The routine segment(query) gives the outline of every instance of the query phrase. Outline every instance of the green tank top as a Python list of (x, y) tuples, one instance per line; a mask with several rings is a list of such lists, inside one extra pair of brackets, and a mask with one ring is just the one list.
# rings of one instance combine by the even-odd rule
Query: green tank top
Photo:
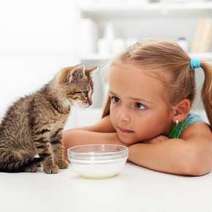
[(192, 124), (200, 122), (204, 122), (203, 121), (199, 114), (190, 113), (185, 120), (182, 121), (174, 126), (171, 130), (168, 135), (169, 138), (180, 138), (181, 135), (186, 128)]

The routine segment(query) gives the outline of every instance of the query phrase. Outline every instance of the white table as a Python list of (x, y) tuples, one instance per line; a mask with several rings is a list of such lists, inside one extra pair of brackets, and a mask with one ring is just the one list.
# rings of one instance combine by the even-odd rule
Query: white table
[(16, 174), (0, 173), (0, 211), (5, 212), (65, 212), (69, 211), (74, 212), (160, 212), (179, 212), (202, 211), (207, 212), (212, 211), (212, 174), (207, 175), (200, 177), (184, 177), (159, 173), (140, 167), (128, 163), (120, 175), (109, 179), (95, 180), (80, 178), (72, 171), (71, 167), (65, 170), (60, 171), (60, 173), (55, 175), (49, 175), (42, 173), (20, 173)]

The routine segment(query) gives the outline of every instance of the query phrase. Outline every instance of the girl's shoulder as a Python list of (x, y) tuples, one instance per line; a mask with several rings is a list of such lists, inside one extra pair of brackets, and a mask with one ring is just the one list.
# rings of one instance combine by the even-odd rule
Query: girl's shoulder
[(192, 129), (197, 130), (197, 126), (198, 124), (198, 128), (205, 128), (209, 129), (209, 127), (204, 121), (199, 114), (194, 113), (190, 113), (185, 120), (182, 121), (174, 126), (171, 130), (168, 136), (170, 138), (181, 138), (183, 135), (187, 130), (189, 127), (189, 131), (192, 131)]

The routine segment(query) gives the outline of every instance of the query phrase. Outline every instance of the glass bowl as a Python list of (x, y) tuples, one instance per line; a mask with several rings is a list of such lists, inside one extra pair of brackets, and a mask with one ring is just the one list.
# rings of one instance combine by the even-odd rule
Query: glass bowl
[(88, 145), (80, 145), (72, 147), (68, 149), (68, 156), (73, 170), (82, 177), (89, 178), (106, 178), (114, 176), (119, 174), (125, 165), (128, 157), (128, 149), (127, 147), (122, 145), (106, 144), (90, 144)]

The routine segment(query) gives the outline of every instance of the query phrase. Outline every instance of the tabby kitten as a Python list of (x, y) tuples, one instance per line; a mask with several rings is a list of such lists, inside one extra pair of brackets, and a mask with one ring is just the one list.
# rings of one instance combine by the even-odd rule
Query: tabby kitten
[(64, 68), (46, 85), (41, 89), (33, 94), (20, 99), (11, 106), (4, 117), (0, 126), (0, 171), (5, 172), (23, 172), (25, 171), (36, 172), (39, 166), (43, 165), (43, 171), (49, 174), (58, 173), (59, 168), (63, 169), (68, 167), (68, 163), (64, 157), (62, 143), (61, 145), (62, 130), (70, 112), (70, 104), (77, 101), (88, 106), (92, 104), (91, 98), (93, 90), (93, 83), (91, 77), (91, 72), (96, 69), (96, 67), (88, 69), (81, 66), (73, 66)]

